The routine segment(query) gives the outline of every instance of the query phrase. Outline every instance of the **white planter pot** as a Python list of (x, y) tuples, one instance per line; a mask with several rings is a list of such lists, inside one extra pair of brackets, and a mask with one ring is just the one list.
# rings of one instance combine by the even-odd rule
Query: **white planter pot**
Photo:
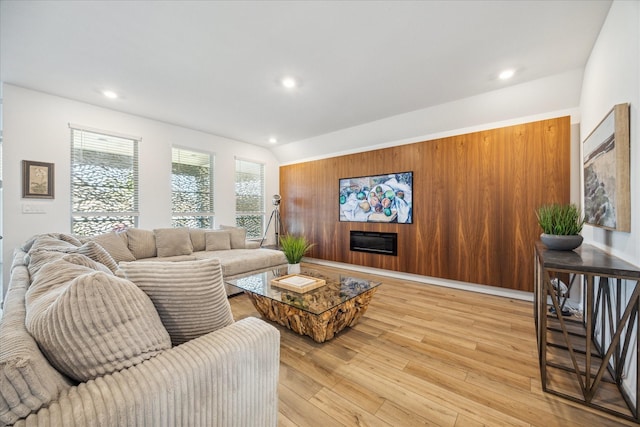
[(301, 270), (300, 265), (299, 263), (295, 264), (288, 264), (288, 274), (299, 274)]

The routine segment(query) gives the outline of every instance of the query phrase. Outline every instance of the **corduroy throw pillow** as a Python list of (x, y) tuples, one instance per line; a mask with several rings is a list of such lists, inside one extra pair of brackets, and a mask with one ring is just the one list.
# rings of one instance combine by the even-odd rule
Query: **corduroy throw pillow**
[(66, 375), (79, 381), (85, 381), (133, 366), (171, 347), (170, 339), (152, 303), (145, 293), (132, 283), (119, 277), (59, 259), (41, 268), (26, 295), (27, 312), (26, 326), (51, 364)]
[(143, 262), (121, 263), (118, 275), (123, 275), (142, 289), (152, 300), (175, 346), (228, 325), (234, 322), (224, 286), (220, 262), (217, 258), (195, 261), (171, 262)]

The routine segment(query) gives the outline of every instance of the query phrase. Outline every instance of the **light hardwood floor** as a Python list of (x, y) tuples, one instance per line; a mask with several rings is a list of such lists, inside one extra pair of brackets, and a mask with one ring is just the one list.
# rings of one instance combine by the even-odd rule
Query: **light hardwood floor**
[[(279, 398), (279, 426), (553, 426), (638, 426), (633, 423), (542, 392), (538, 367), (532, 303), (382, 277), (383, 285), (379, 287), (368, 310), (355, 327), (347, 328), (331, 340), (321, 344), (276, 325), (281, 330), (281, 352)], [(244, 294), (230, 298), (234, 317), (259, 316)]]

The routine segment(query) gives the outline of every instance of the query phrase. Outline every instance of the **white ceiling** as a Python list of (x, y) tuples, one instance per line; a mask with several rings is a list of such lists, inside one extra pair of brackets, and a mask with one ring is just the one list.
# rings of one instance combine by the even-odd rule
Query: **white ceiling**
[[(396, 115), (584, 67), (611, 3), (605, 1), (244, 1), (2, 1), (0, 12), (0, 81), (263, 146), (272, 135), (284, 144)], [(291, 75), (301, 80), (301, 87), (289, 92), (278, 84), (283, 75)], [(516, 76), (507, 82), (497, 80), (498, 71), (510, 67), (517, 69)], [(121, 94), (118, 100), (107, 100), (100, 92), (108, 88)]]

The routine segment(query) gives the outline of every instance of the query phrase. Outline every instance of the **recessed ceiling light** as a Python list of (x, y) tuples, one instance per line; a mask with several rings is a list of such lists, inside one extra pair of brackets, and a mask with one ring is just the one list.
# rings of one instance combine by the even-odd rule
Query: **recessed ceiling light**
[(284, 87), (288, 89), (292, 89), (296, 87), (297, 86), (297, 82), (294, 78), (290, 77), (284, 77), (281, 81), (281, 83)]
[(510, 69), (502, 71), (499, 75), (499, 78), (503, 80), (506, 80), (514, 76), (516, 70)]
[(274, 144), (278, 143), (277, 142), (277, 139), (274, 137), (269, 138), (269, 143)]
[(118, 96), (114, 91), (108, 90), (106, 90), (102, 92), (104, 96), (111, 99), (115, 99), (119, 97)]

